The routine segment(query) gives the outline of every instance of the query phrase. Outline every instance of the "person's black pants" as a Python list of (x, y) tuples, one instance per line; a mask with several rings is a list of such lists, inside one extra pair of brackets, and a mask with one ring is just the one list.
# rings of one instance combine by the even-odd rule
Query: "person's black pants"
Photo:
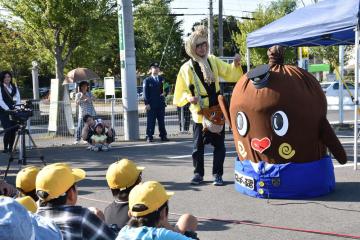
[(194, 173), (201, 174), (199, 175), (204, 176), (204, 145), (209, 143), (213, 145), (214, 149), (213, 154), (213, 162), (212, 175), (218, 175), (223, 176), (223, 165), (226, 151), (224, 142), (225, 134), (224, 130), (219, 134), (208, 132), (203, 132), (203, 128), (202, 124), (197, 123), (193, 123), (193, 150), (192, 154), (194, 170)]
[[(17, 128), (14, 128), (10, 130), (5, 132), (4, 135), (3, 139), (4, 145), (4, 150), (8, 149), (9, 150), (11, 151), (12, 150), (15, 139)], [(9, 114), (2, 112), (0, 112), (0, 119), (2, 126), (4, 130), (8, 129), (16, 125), (17, 123), (14, 121), (10, 120), (9, 115)]]
[(146, 132), (147, 138), (148, 138), (152, 139), (154, 133), (156, 120), (157, 118), (159, 129), (160, 135), (159, 133), (160, 138), (164, 138), (168, 135), (167, 134), (165, 127), (165, 107), (160, 107), (158, 108), (152, 108), (148, 111), (147, 112), (147, 123)]

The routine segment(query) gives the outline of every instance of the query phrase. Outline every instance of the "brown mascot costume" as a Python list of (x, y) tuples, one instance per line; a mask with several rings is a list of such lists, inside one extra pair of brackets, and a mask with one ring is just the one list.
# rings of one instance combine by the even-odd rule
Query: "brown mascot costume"
[(251, 196), (262, 198), (304, 198), (320, 196), (333, 191), (335, 184), (334, 170), (332, 160), (326, 153), (327, 147), (340, 164), (345, 164), (347, 160), (345, 151), (326, 118), (327, 108), (326, 98), (317, 80), (305, 70), (297, 67), (283, 64), (284, 58), (284, 49), (279, 46), (274, 46), (268, 49), (269, 64), (260, 66), (245, 74), (236, 85), (233, 92), (229, 110), (223, 97), (219, 95), (219, 102), (226, 118), (232, 129), (238, 156), (235, 162), (235, 186), (238, 191)]

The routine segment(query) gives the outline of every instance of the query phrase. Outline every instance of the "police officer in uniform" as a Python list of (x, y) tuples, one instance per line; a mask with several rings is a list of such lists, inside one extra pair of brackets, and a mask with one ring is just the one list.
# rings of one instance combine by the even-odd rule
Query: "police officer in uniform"
[(165, 109), (166, 105), (165, 100), (167, 93), (163, 91), (163, 87), (164, 79), (162, 76), (159, 76), (159, 70), (160, 72), (159, 64), (155, 62), (150, 65), (151, 76), (147, 77), (143, 82), (143, 90), (144, 96), (145, 108), (147, 112), (147, 121), (146, 136), (147, 142), (153, 142), (153, 137), (155, 126), (156, 118), (158, 123), (161, 141), (169, 141), (165, 127), (165, 120), (164, 122), (165, 114)]

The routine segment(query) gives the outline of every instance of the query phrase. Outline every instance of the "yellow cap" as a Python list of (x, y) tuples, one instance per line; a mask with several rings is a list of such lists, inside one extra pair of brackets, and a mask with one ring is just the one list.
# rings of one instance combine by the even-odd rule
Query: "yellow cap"
[(36, 177), (40, 169), (34, 166), (29, 166), (19, 171), (16, 177), (16, 188), (21, 189), (24, 193), (28, 193), (34, 190), (35, 190), (35, 185)]
[(37, 206), (35, 201), (30, 196), (26, 196), (24, 197), (16, 198), (15, 200), (23, 206), (29, 211), (33, 213), (36, 213), (37, 209)]
[(118, 189), (123, 190), (134, 185), (144, 167), (139, 167), (132, 161), (127, 159), (123, 159), (121, 160), (116, 162), (110, 165), (107, 171), (106, 176), (107, 182), (110, 188), (113, 189)]
[[(170, 196), (174, 195), (174, 192), (166, 192), (165, 188), (158, 182), (154, 181), (149, 181), (144, 183), (143, 183), (136, 186), (132, 189), (129, 195), (129, 207), (132, 216), (137, 217), (144, 216), (153, 212), (160, 208), (170, 197)], [(146, 206), (147, 208), (146, 210), (139, 212), (133, 211), (133, 206), (137, 204), (141, 204)]]
[(68, 190), (75, 183), (85, 178), (86, 174), (84, 170), (75, 168), (71, 169), (69, 165), (64, 163), (56, 163), (49, 165), (45, 166), (38, 174), (36, 180), (36, 191), (40, 190), (45, 192), (49, 195), (45, 198), (40, 198), (43, 200), (49, 201), (49, 200), (57, 198)]

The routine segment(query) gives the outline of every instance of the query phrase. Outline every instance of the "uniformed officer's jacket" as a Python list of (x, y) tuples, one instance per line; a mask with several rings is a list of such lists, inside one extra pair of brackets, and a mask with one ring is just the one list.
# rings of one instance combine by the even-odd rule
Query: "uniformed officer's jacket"
[[(197, 91), (198, 87), (201, 96), (206, 96), (207, 94), (206, 90), (199, 78), (200, 77), (195, 78), (194, 75), (195, 71), (192, 65), (191, 60), (190, 60), (185, 63), (181, 67), (177, 77), (174, 94), (173, 104), (181, 107), (187, 104), (188, 102), (187, 98), (192, 96), (189, 86), (193, 84), (195, 88), (195, 95), (199, 96)], [(237, 67), (233, 64), (229, 64), (210, 54), (208, 57), (215, 79), (216, 92), (220, 92), (219, 77), (223, 78), (226, 82), (237, 82), (243, 74), (241, 67)], [(190, 109), (194, 122), (198, 123), (202, 123), (202, 115), (197, 114), (200, 110), (200, 106), (199, 102), (196, 104), (191, 104)], [(204, 108), (209, 107), (209, 101), (208, 97), (206, 97), (201, 99)], [(197, 79), (197, 83), (195, 83), (195, 79)]]
[(147, 106), (148, 103), (152, 109), (153, 108), (165, 107), (165, 97), (161, 94), (163, 94), (163, 83), (164, 79), (162, 76), (158, 76), (158, 81), (155, 80), (153, 76), (148, 76), (150, 77), (145, 78), (143, 82), (143, 86), (144, 102)]

